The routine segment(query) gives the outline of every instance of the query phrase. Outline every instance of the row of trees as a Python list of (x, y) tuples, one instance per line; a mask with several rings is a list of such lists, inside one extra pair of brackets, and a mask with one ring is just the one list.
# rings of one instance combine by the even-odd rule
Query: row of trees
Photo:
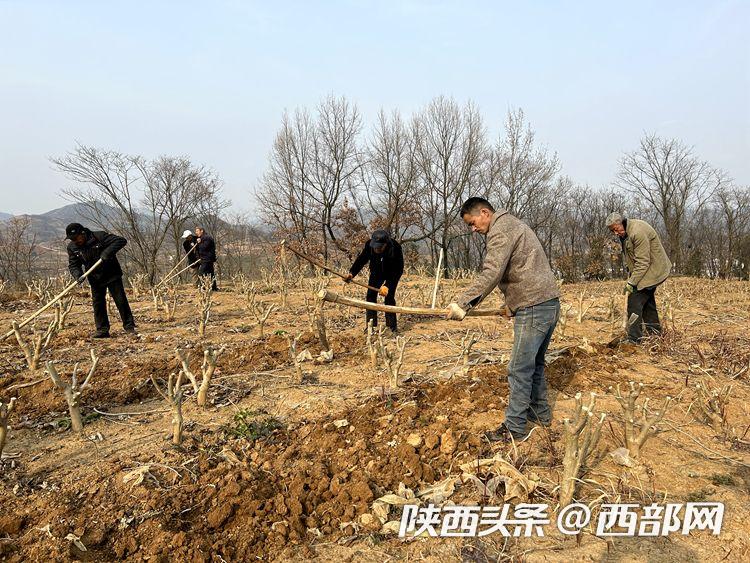
[[(693, 150), (679, 141), (646, 135), (635, 150), (622, 155), (614, 182), (601, 190), (578, 184), (562, 174), (558, 155), (539, 144), (521, 109), (510, 110), (497, 139), (490, 139), (480, 112), (471, 102), (462, 106), (441, 96), (407, 119), (398, 112), (379, 112), (373, 127), (366, 129), (357, 107), (344, 98), (327, 97), (313, 111), (302, 109), (284, 115), (270, 153), (268, 167), (255, 192), (259, 218), (274, 231), (255, 227), (257, 218), (229, 214), (229, 203), (223, 196), (218, 174), (183, 157), (146, 158), (80, 145), (52, 163), (74, 184), (62, 192), (69, 200), (79, 203), (88, 224), (122, 234), (130, 241), (122, 255), (129, 271), (145, 272), (152, 282), (182, 256), (181, 232), (200, 224), (215, 235), (221, 251), (221, 272), (226, 275), (239, 271), (249, 273), (270, 261), (269, 234), (284, 238), (330, 261), (350, 261), (374, 228), (384, 228), (404, 244), (411, 264), (435, 266), (442, 251), (447, 276), (454, 268), (475, 268), (481, 262), (484, 240), (470, 234), (457, 214), (462, 201), (471, 196), (482, 196), (525, 220), (539, 237), (557, 272), (566, 280), (601, 278), (621, 273), (619, 248), (603, 224), (606, 215), (615, 210), (650, 221), (660, 232), (678, 274), (747, 277), (750, 264), (750, 190), (736, 185), (722, 172), (696, 156)], [(21, 217), (6, 223), (0, 231), (0, 279), (20, 282), (32, 275), (41, 248), (27, 220)]]
[(477, 107), (440, 97), (407, 119), (398, 112), (380, 112), (373, 127), (367, 132), (357, 107), (344, 98), (328, 97), (313, 111), (302, 109), (284, 115), (269, 157), (268, 167), (256, 192), (260, 214), (272, 225), (279, 237), (290, 239), (309, 250), (322, 253), (325, 258), (351, 258), (372, 228), (385, 228), (433, 266), (441, 249), (446, 257), (445, 268), (475, 268), (480, 261), (483, 241), (469, 234), (457, 215), (461, 203), (470, 196), (483, 196), (525, 220), (538, 235), (559, 273), (568, 279), (604, 277), (620, 270), (618, 251), (602, 222), (614, 210), (652, 222), (661, 232), (677, 272), (713, 276), (746, 275), (750, 257), (748, 188), (735, 186), (725, 174), (699, 158), (683, 142), (646, 135), (637, 149), (622, 156), (614, 184), (599, 190), (577, 184), (562, 174), (558, 156), (539, 144), (521, 109), (509, 111), (501, 135), (492, 143)]

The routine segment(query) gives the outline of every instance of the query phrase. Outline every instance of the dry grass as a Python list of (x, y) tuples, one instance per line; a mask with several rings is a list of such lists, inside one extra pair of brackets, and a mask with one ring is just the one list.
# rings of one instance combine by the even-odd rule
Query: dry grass
[[(692, 499), (721, 500), (727, 504), (723, 534), (605, 542), (584, 533), (577, 542), (555, 534), (536, 540), (492, 538), (402, 543), (359, 524), (359, 512), (340, 520), (343, 527), (281, 540), (284, 516), (268, 517), (264, 552), (277, 559), (302, 560), (316, 555), (326, 560), (604, 560), (743, 560), (749, 552), (750, 490), (750, 387), (750, 295), (744, 282), (674, 279), (656, 292), (667, 330), (638, 348), (609, 348), (606, 343), (623, 329), (620, 282), (563, 285), (563, 308), (575, 319), (554, 335), (547, 372), (554, 416), (552, 428), (537, 428), (529, 441), (507, 448), (491, 448), (478, 438), (501, 421), (507, 394), (505, 364), (512, 345), (512, 322), (505, 319), (469, 319), (459, 325), (436, 319), (402, 317), (398, 322), (409, 343), (364, 334), (364, 313), (337, 306), (325, 308), (325, 338), (336, 354), (332, 362), (297, 359), (306, 350), (315, 358), (321, 350), (316, 307), (308, 302), (324, 279), (287, 272), (281, 285), (276, 270), (252, 281), (239, 278), (211, 297), (210, 313), (202, 339), (195, 318), (205, 310), (194, 287), (177, 287), (173, 318), (155, 310), (144, 287), (131, 300), (142, 339), (129, 342), (115, 329), (112, 340), (92, 342), (100, 359), (98, 370), (81, 399), (81, 417), (94, 441), (71, 443), (59, 422), (66, 405), (48, 380), (38, 384), (16, 342), (4, 341), (0, 401), (18, 395), (5, 448), (21, 457), (3, 461), (1, 503), (26, 515), (17, 530), (0, 517), (0, 529), (26, 559), (78, 557), (61, 538), (73, 533), (99, 558), (115, 558), (128, 533), (148, 557), (198, 558), (198, 539), (209, 532), (217, 545), (252, 541), (243, 524), (253, 513), (233, 513), (215, 526), (214, 501), (200, 496), (210, 478), (219, 492), (230, 485), (229, 475), (251, 472), (254, 483), (225, 502), (261, 500), (265, 486), (283, 500), (266, 499), (269, 507), (290, 497), (292, 475), (276, 481), (275, 458), (300, 472), (340, 455), (348, 464), (336, 478), (344, 483), (355, 475), (365, 475), (373, 494), (395, 493), (399, 479), (415, 481), (414, 489), (458, 474), (460, 465), (498, 454), (535, 485), (532, 501), (557, 505), (565, 456), (564, 419), (577, 420), (575, 394), (597, 393), (596, 420), (606, 412), (596, 450), (588, 447), (574, 496), (596, 509), (602, 502), (659, 502)], [(92, 323), (87, 297), (80, 291), (65, 324), (46, 352), (63, 373), (87, 358), (89, 342), (81, 339)], [(67, 500), (121, 486), (123, 470), (150, 465), (153, 475), (121, 498), (122, 519), (135, 518), (121, 529), (118, 515), (98, 511), (95, 501), (84, 509), (85, 521)], [(175, 350), (223, 349), (211, 377), (206, 406), (198, 409), (196, 388), (179, 380)], [(224, 432), (240, 411), (279, 421), (290, 433), (278, 426), (261, 440), (251, 441)], [(433, 278), (407, 276), (396, 300), (405, 305), (424, 305), (431, 294)], [(417, 465), (400, 473), (387, 465), (359, 466), (359, 459), (380, 446), (379, 455)], [(617, 464), (608, 453), (638, 441), (644, 429), (649, 438), (638, 445), (633, 468)], [(36, 296), (14, 294), (0, 320), (20, 319)], [(607, 390), (619, 385), (626, 403), (630, 380), (642, 391), (630, 415)], [(446, 302), (466, 284), (465, 280), (444, 280), (439, 297)], [(188, 486), (196, 500), (168, 518), (170, 507)], [(474, 487), (457, 487), (452, 502), (481, 501)], [(262, 336), (252, 310), (262, 301), (264, 324)], [(337, 291), (360, 297), (360, 290), (331, 281)], [(110, 527), (97, 544), (94, 522), (105, 522)], [(286, 452), (307, 444), (306, 455), (282, 459)], [(165, 418), (159, 392), (167, 398), (173, 421)], [(269, 439), (282, 440), (283, 447), (268, 455)], [(55, 540), (33, 531), (62, 520), (50, 528)], [(312, 430), (333, 440), (309, 443)], [(168, 448), (167, 433), (181, 448)], [(388, 373), (391, 389), (385, 390), (384, 370)], [(671, 408), (662, 407), (673, 396)]]

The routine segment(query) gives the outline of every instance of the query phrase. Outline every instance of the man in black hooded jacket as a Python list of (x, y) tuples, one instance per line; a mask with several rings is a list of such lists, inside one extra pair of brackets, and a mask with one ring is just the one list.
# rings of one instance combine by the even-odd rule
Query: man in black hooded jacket
[[(404, 269), (404, 261), (401, 245), (390, 237), (386, 230), (377, 230), (372, 233), (371, 239), (365, 243), (363, 250), (353, 264), (345, 280), (349, 281), (361, 271), (365, 264), (369, 262), (370, 271), (368, 285), (381, 288), (379, 292), (368, 288), (366, 298), (367, 302), (377, 302), (377, 294), (385, 295), (384, 304), (396, 306), (395, 295), (397, 286)], [(395, 313), (385, 313), (386, 326), (393, 332), (397, 332), (397, 318)], [(373, 321), (373, 326), (378, 326), (377, 311), (366, 310), (366, 322)]]
[(108, 338), (110, 327), (106, 305), (106, 294), (108, 290), (118, 309), (126, 333), (135, 334), (135, 322), (126, 295), (122, 279), (123, 272), (115, 254), (128, 243), (125, 238), (102, 231), (92, 231), (77, 223), (71, 223), (66, 228), (66, 238), (71, 240), (67, 247), (70, 274), (83, 284), (82, 274), (101, 258), (103, 262), (87, 278), (91, 287), (94, 317), (96, 326), (95, 338)]

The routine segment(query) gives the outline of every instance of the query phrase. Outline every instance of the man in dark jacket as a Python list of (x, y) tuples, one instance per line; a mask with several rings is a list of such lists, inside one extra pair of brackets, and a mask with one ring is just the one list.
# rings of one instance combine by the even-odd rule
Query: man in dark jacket
[(189, 230), (185, 230), (182, 236), (183, 242), (182, 244), (187, 257), (186, 259), (192, 274), (195, 282), (198, 278), (199, 260), (197, 252), (197, 237)]
[(122, 279), (122, 270), (115, 254), (128, 243), (125, 238), (102, 231), (91, 231), (77, 223), (71, 223), (66, 228), (66, 238), (71, 240), (67, 247), (70, 274), (83, 284), (82, 274), (101, 258), (103, 262), (87, 278), (91, 287), (94, 316), (96, 327), (94, 338), (108, 338), (110, 327), (106, 305), (106, 294), (108, 290), (118, 309), (126, 333), (135, 334), (135, 322), (126, 295)]
[(218, 289), (216, 279), (214, 266), (216, 259), (215, 243), (213, 238), (206, 234), (205, 230), (201, 227), (196, 227), (195, 232), (197, 245), (195, 249), (199, 260), (198, 273), (199, 276), (210, 276), (212, 280), (212, 289), (217, 292)]
[[(385, 296), (384, 304), (396, 306), (395, 295), (397, 286), (404, 269), (404, 263), (401, 245), (390, 237), (386, 230), (377, 230), (372, 233), (371, 239), (365, 243), (363, 250), (353, 264), (345, 281), (349, 281), (361, 271), (365, 264), (369, 262), (370, 271), (368, 285), (381, 288), (379, 292), (369, 288), (366, 297), (367, 302), (377, 302), (377, 294)], [(386, 326), (393, 332), (397, 332), (397, 319), (395, 313), (385, 313)], [(377, 312), (367, 310), (366, 315), (367, 322), (373, 320), (373, 326), (377, 326)]]

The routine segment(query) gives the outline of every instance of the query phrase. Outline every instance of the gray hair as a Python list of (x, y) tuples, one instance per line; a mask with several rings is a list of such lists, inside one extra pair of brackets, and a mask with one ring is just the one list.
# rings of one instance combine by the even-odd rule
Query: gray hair
[(617, 212), (612, 212), (607, 216), (605, 224), (606, 227), (609, 227), (614, 224), (622, 224), (623, 218), (621, 214)]

